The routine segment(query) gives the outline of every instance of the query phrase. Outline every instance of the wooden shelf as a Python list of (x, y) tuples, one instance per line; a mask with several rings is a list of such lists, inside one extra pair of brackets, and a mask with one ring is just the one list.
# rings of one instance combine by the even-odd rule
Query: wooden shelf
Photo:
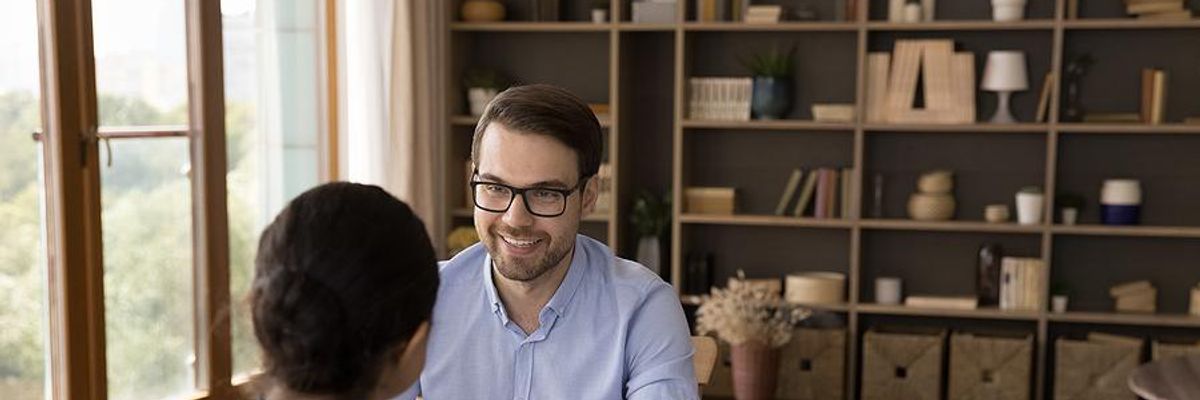
[[(849, 311), (852, 307), (848, 304), (843, 303), (841, 304), (792, 304), (799, 307), (806, 308), (816, 311), (843, 312)], [(682, 305), (697, 306), (701, 305), (708, 296), (709, 295), (680, 295), (680, 301)]]
[[(584, 216), (582, 219), (583, 222), (598, 223), (608, 223), (611, 219), (611, 213), (594, 213)], [(451, 213), (453, 217), (466, 218), (473, 218), (473, 209), (460, 208), (452, 211)]]
[[(477, 124), (479, 117), (467, 115), (456, 115), (450, 117), (450, 124), (457, 126), (473, 126)], [(598, 117), (598, 121), (602, 128), (607, 128), (611, 127), (611, 117)]]
[(870, 123), (863, 126), (866, 131), (877, 132), (942, 132), (951, 133), (974, 132), (999, 133), (1047, 133), (1050, 129), (1050, 125), (1041, 123), (1025, 123), (1003, 124), (982, 123), (970, 124), (892, 124)]
[(682, 122), (682, 127), (690, 129), (737, 129), (770, 130), (794, 130), (817, 131), (852, 131), (856, 128), (853, 123), (822, 122), (806, 120), (762, 120), (740, 121), (714, 121), (689, 119)]
[(1019, 30), (1052, 30), (1055, 25), (1054, 20), (1031, 20), (1008, 22), (997, 22), (989, 20), (958, 20), (956, 21), (942, 21), (911, 23), (899, 23), (880, 21), (867, 23), (867, 28), (872, 31), (996, 31)]
[(1134, 18), (1122, 19), (1080, 19), (1063, 21), (1064, 28), (1070, 30), (1104, 30), (1127, 29), (1181, 29), (1200, 28), (1200, 19), (1180, 20), (1142, 20)]
[(1052, 228), (1053, 234), (1067, 235), (1125, 236), (1134, 237), (1167, 237), (1190, 238), (1200, 238), (1200, 227), (1143, 226), (1120, 226), (1098, 225), (1057, 225)]
[(1021, 225), (1014, 223), (991, 223), (980, 221), (918, 221), (903, 219), (864, 219), (858, 224), (865, 229), (909, 231), (938, 231), (961, 232), (1030, 234), (1043, 232), (1045, 225)]
[(510, 22), (476, 23), (452, 22), (449, 28), (453, 31), (466, 32), (607, 32), (615, 26), (611, 23), (598, 23), (582, 22)]
[(1068, 312), (1064, 313), (1052, 313), (1047, 316), (1049, 320), (1055, 322), (1082, 323), (1123, 325), (1150, 326), (1193, 327), (1200, 328), (1200, 317), (1177, 314), (1133, 314), (1090, 312)]
[(656, 31), (665, 32), (669, 32), (674, 31), (680, 27), (680, 24), (670, 23), (642, 23), (622, 22), (617, 24), (617, 29), (621, 31), (642, 32), (652, 32)]
[(765, 226), (811, 228), (836, 228), (843, 229), (850, 228), (854, 223), (849, 219), (822, 219), (779, 216), (753, 215), (718, 215), (684, 214), (679, 217), (681, 223), (688, 224), (696, 224), (742, 226)]
[(684, 30), (697, 32), (710, 31), (740, 32), (771, 31), (775, 32), (798, 31), (839, 32), (854, 32), (858, 30), (859, 24), (852, 22), (818, 21), (812, 22), (787, 22), (758, 24), (735, 22), (690, 22), (684, 23)]
[(979, 319), (1013, 320), (1034, 321), (1038, 320), (1039, 316), (1036, 311), (1007, 311), (994, 308), (964, 309), (944, 309), (913, 307), (898, 305), (859, 304), (855, 307), (858, 312), (867, 314), (935, 317), (945, 317)]
[(1059, 132), (1070, 133), (1109, 134), (1200, 134), (1200, 125), (1176, 124), (1166, 124), (1154, 125), (1135, 123), (1109, 123), (1105, 124), (1091, 123), (1061, 123), (1056, 128)]

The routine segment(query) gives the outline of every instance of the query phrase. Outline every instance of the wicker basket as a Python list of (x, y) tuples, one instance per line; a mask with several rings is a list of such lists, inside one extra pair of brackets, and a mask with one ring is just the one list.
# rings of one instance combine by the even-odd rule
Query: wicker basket
[(780, 399), (799, 400), (840, 400), (844, 398), (844, 361), (846, 338), (845, 329), (821, 329), (799, 328), (793, 332), (792, 340), (782, 350), (776, 397)]
[(1188, 356), (1200, 356), (1200, 341), (1194, 341), (1188, 342), (1165, 340), (1154, 340), (1152, 343), (1152, 360), (1158, 360), (1164, 358), (1168, 358)]
[(920, 333), (904, 333), (872, 330), (864, 334), (862, 378), (862, 400), (934, 400), (939, 398), (942, 382), (942, 358), (946, 333), (942, 331), (928, 331)]
[(1054, 400), (1108, 400), (1113, 399), (1130, 400), (1136, 398), (1128, 387), (1128, 379), (1139, 364), (1142, 346), (1140, 342), (1131, 341), (1126, 343), (1108, 340), (1101, 341), (1093, 339), (1084, 341), (1059, 338), (1056, 344), (1056, 365), (1054, 381)]
[(948, 400), (984, 399), (1027, 400), (1029, 396), (1033, 345), (1031, 336), (987, 336), (964, 333), (956, 333), (951, 338), (949, 371)]

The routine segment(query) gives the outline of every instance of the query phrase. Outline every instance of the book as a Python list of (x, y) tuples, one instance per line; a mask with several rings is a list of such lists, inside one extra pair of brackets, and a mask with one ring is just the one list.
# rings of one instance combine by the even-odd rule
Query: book
[(905, 300), (905, 306), (919, 308), (954, 309), (978, 309), (978, 299), (973, 296), (908, 296)]
[(1179, 11), (1184, 9), (1183, 0), (1169, 0), (1167, 1), (1162, 1), (1142, 3), (1129, 4), (1125, 7), (1128, 14), (1146, 14)]
[(1154, 97), (1154, 75), (1155, 69), (1149, 68), (1143, 68), (1141, 71), (1141, 92), (1140, 115), (1140, 121), (1144, 123), (1150, 123), (1152, 119), (1152, 113)]
[(841, 201), (839, 214), (843, 219), (847, 219), (851, 217), (851, 204), (853, 184), (852, 185), (853, 175), (853, 168), (843, 168), (841, 171), (841, 176), (840, 180), (841, 184)]
[(868, 54), (867, 61), (867, 91), (866, 95), (867, 99), (867, 122), (873, 122), (877, 123), (886, 121), (886, 102), (888, 86), (888, 72), (890, 65), (891, 54), (884, 52), (876, 52)]
[(1178, 10), (1178, 11), (1144, 14), (1138, 16), (1138, 19), (1157, 20), (1186, 20), (1190, 19), (1194, 16), (1190, 10)]
[(795, 206), (793, 213), (794, 217), (803, 217), (808, 206), (811, 202), (816, 185), (817, 176), (819, 175), (815, 169), (807, 175), (803, 188), (801, 190), (800, 196)]
[(1153, 94), (1152, 105), (1149, 122), (1152, 124), (1159, 124), (1163, 123), (1165, 110), (1167, 75), (1165, 71), (1161, 70), (1155, 70), (1153, 76)]
[(1117, 285), (1110, 288), (1109, 292), (1111, 297), (1118, 297), (1133, 294), (1140, 292), (1154, 289), (1154, 286), (1148, 280), (1137, 281), (1129, 282)]
[(1049, 100), (1051, 95), (1054, 79), (1054, 72), (1047, 72), (1043, 80), (1043, 84), (1041, 94), (1039, 98), (1037, 113), (1035, 122), (1046, 122), (1050, 104)]
[(787, 206), (791, 204), (791, 200), (795, 195), (796, 191), (802, 181), (803, 171), (797, 167), (793, 171), (786, 184), (782, 195), (775, 210), (775, 215), (784, 216), (787, 210)]
[(820, 219), (829, 218), (830, 194), (833, 189), (831, 186), (833, 182), (830, 179), (830, 170), (826, 168), (821, 168), (817, 170), (818, 177), (814, 210), (813, 216)]
[(838, 205), (840, 200), (839, 196), (840, 178), (840, 172), (836, 169), (827, 169), (828, 181), (829, 181), (828, 185), (829, 189), (827, 193), (826, 212), (826, 218), (837, 218), (840, 217)]
[(746, 8), (744, 22), (749, 23), (778, 23), (783, 13), (782, 6), (776, 5), (753, 5)]

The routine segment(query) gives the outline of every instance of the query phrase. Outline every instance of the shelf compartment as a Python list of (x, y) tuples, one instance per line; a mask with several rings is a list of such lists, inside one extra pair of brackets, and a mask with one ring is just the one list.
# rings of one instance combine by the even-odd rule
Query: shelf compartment
[(1112, 286), (1133, 281), (1147, 280), (1157, 288), (1157, 312), (1164, 314), (1180, 314), (1188, 312), (1191, 291), (1200, 281), (1200, 240), (1192, 239), (1135, 237), (1097, 237), (1064, 236), (1053, 239), (1051, 282), (1066, 282), (1069, 299), (1069, 310), (1082, 312), (1107, 313), (1114, 311), (1115, 302), (1108, 291)]
[[(1200, 227), (1200, 208), (1196, 207), (1195, 199), (1200, 197), (1200, 165), (1197, 161), (1196, 150), (1200, 148), (1200, 136), (1188, 135), (1160, 135), (1138, 134), (1134, 135), (1072, 135), (1059, 137), (1057, 176), (1057, 193), (1080, 193), (1086, 200), (1086, 207), (1079, 217), (1079, 224), (1092, 225), (1099, 224), (1099, 195), (1104, 180), (1116, 178), (1136, 179), (1140, 181), (1143, 201), (1141, 212), (1141, 223), (1148, 227)], [(1121, 231), (1135, 235), (1139, 233), (1169, 233), (1152, 228), (1139, 230), (1134, 226)], [(1076, 228), (1062, 227), (1068, 232)]]
[(910, 307), (899, 305), (885, 305), (869, 303), (867, 304), (859, 304), (854, 308), (860, 313), (882, 315), (897, 315), (939, 317), (947, 317), (977, 319), (989, 319), (1035, 321), (1040, 317), (1036, 311), (1009, 311), (992, 308), (966, 309), (945, 309)]
[[(1123, 129), (1129, 127), (1136, 132), (1142, 129), (1171, 131), (1170, 126), (1183, 121), (1187, 118), (1200, 116), (1200, 102), (1193, 96), (1179, 95), (1200, 86), (1200, 74), (1193, 73), (1200, 62), (1200, 29), (1156, 29), (1134, 31), (1124, 30), (1076, 30), (1066, 32), (1063, 44), (1064, 68), (1070, 63), (1072, 54), (1090, 54), (1094, 60), (1080, 81), (1081, 107), (1085, 115), (1090, 112), (1138, 113), (1141, 108), (1141, 73), (1143, 68), (1161, 68), (1167, 72), (1166, 88), (1167, 98), (1163, 112), (1165, 125), (1141, 128), (1130, 126), (1135, 124), (1113, 124), (1113, 128), (1101, 129)], [(1061, 122), (1075, 122), (1066, 119), (1066, 85), (1061, 92), (1059, 117)], [(1086, 124), (1095, 127), (1103, 124)]]
[(697, 255), (711, 254), (712, 284), (723, 288), (729, 278), (737, 276), (737, 270), (744, 270), (746, 278), (759, 278), (782, 279), (790, 273), (826, 271), (850, 275), (849, 265), (850, 232), (845, 230), (819, 229), (791, 229), (776, 227), (705, 225), (684, 225), (681, 234), (681, 254), (686, 257), (689, 253)]

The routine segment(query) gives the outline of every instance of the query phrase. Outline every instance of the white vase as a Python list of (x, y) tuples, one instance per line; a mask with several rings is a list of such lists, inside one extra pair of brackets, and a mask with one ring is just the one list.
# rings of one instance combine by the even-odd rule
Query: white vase
[(487, 105), (497, 94), (497, 90), (493, 88), (468, 88), (468, 100), (471, 116), (481, 116)]
[(608, 19), (608, 10), (604, 9), (591, 9), (591, 18), (593, 23), (606, 23)]
[(1077, 223), (1078, 215), (1078, 209), (1071, 207), (1066, 207), (1061, 209), (1061, 220), (1062, 224), (1067, 225), (1074, 225)]
[(1017, 193), (1016, 198), (1018, 223), (1024, 225), (1035, 225), (1041, 223), (1042, 219), (1044, 196), (1042, 193), (1023, 193)]
[(1068, 297), (1064, 295), (1053, 295), (1052, 298), (1052, 311), (1055, 313), (1062, 313), (1066, 312), (1068, 304)]
[(661, 275), (661, 252), (659, 238), (656, 236), (647, 236), (639, 239), (636, 258), (638, 262), (655, 273)]

